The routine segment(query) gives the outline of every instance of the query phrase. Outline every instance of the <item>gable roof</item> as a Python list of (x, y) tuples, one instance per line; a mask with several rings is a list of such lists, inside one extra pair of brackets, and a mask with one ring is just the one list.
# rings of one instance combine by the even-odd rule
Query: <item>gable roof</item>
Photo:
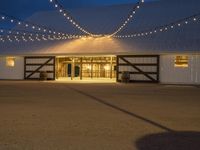
[[(150, 36), (129, 38), (120, 39), (116, 38), (102, 38), (78, 39), (62, 41), (57, 41), (27, 42), (0, 43), (0, 55), (26, 55), (37, 54), (39, 55), (44, 54), (48, 55), (76, 54), (134, 54), (142, 53), (149, 54), (156, 53), (154, 54), (167, 53), (200, 53), (200, 21), (197, 23), (191, 23), (182, 27), (171, 30), (167, 32), (159, 33)], [(142, 31), (172, 22), (177, 20), (200, 12), (200, 0), (161, 0), (159, 1), (149, 2), (144, 4), (141, 9), (139, 9), (134, 18), (129, 24), (126, 29), (119, 34), (128, 34)], [(97, 34), (105, 34), (112, 33), (126, 17), (133, 6), (131, 5), (117, 5), (115, 6), (109, 6), (84, 9), (76, 9), (70, 10), (71, 15), (90, 31)], [(47, 12), (38, 12), (26, 20), (44, 25), (72, 34), (81, 34), (78, 30), (74, 28), (56, 11), (51, 11)]]

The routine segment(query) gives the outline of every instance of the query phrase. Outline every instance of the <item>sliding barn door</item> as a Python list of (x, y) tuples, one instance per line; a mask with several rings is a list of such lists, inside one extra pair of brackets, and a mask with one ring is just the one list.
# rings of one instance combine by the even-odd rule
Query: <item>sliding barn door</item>
[(118, 82), (121, 82), (121, 77), (123, 72), (129, 72), (130, 74), (130, 82), (143, 82), (154, 83), (158, 83), (159, 81), (159, 56), (157, 55), (134, 55), (128, 56), (130, 55), (124, 56), (120, 55), (122, 56), (117, 56), (117, 78)]
[(55, 57), (51, 56), (45, 56), (41, 57), (25, 57), (24, 60), (24, 79), (27, 80), (39, 80), (40, 78), (40, 72), (42, 71), (46, 71), (48, 76), (47, 76), (48, 78), (46, 79), (51, 80), (55, 80)]

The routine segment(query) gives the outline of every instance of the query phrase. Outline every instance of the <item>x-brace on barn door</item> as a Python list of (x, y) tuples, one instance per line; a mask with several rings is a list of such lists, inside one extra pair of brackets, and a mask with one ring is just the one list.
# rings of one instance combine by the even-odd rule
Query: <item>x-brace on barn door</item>
[(117, 56), (117, 78), (118, 82), (121, 82), (121, 77), (123, 72), (129, 72), (130, 76), (130, 82), (143, 82), (154, 83), (158, 83), (159, 81), (159, 64), (160, 59), (159, 55), (119, 55), (121, 56)]
[(53, 56), (40, 56), (36, 57), (25, 57), (24, 60), (24, 79), (27, 80), (39, 80), (40, 78), (40, 72), (43, 71), (47, 72), (48, 80), (55, 80), (55, 57)]

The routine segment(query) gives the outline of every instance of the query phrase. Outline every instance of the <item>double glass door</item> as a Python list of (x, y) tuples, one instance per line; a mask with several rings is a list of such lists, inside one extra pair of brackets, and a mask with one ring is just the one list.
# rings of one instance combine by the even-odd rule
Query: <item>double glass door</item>
[(78, 78), (82, 79), (85, 78), (116, 78), (116, 58), (114, 57), (65, 57), (61, 58), (58, 58), (57, 61), (57, 77), (70, 77), (71, 79)]

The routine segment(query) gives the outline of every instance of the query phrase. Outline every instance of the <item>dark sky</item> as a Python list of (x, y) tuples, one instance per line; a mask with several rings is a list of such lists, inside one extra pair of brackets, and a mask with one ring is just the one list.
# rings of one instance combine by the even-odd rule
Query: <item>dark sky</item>
[[(28, 17), (34, 13), (34, 12), (48, 10), (54, 10), (54, 8), (50, 5), (49, 0), (0, 0), (0, 11), (8, 14), (11, 15), (25, 19), (27, 17)], [(67, 8), (74, 8), (87, 7), (98, 6), (107, 5), (120, 4), (133, 3), (137, 1), (138, 0), (60, 0), (61, 3)], [(148, 1), (150, 0), (145, 0)]]

